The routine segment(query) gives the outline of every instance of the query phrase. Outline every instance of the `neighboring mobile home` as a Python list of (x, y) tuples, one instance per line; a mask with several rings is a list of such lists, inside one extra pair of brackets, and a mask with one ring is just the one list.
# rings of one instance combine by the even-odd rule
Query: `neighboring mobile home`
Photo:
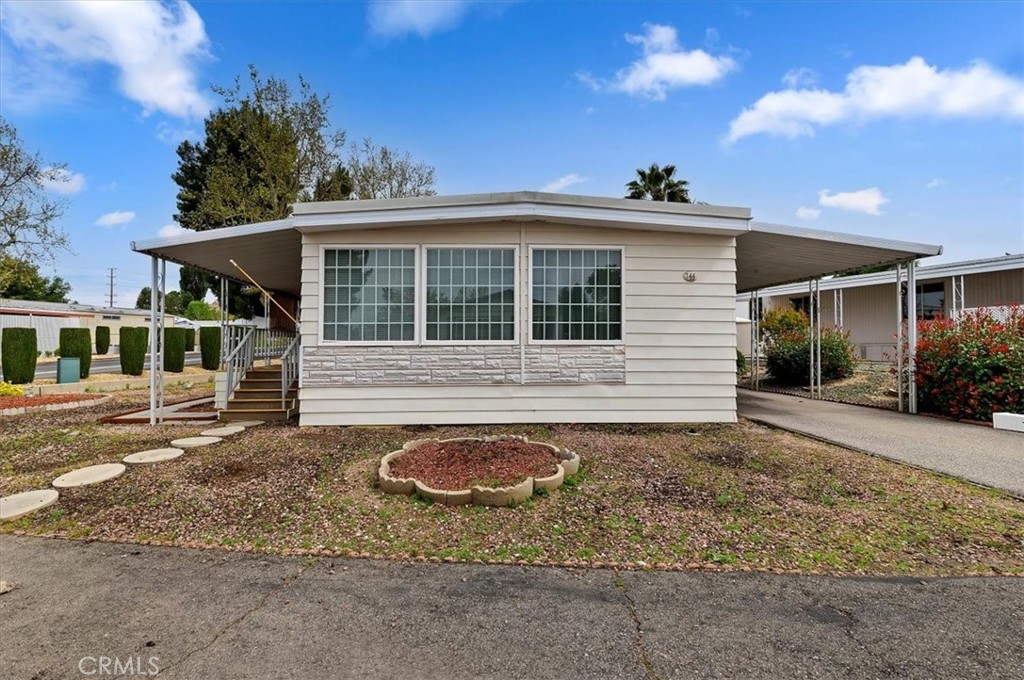
[[(291, 370), (297, 374), (298, 411), (301, 425), (552, 422), (730, 422), (736, 420), (736, 293), (866, 265), (909, 261), (941, 252), (940, 247), (753, 223), (748, 209), (524, 192), (462, 196), (296, 204), (289, 219), (220, 229), (133, 244), (133, 249), (159, 259), (189, 264), (225, 277), (244, 280), (233, 260), (287, 309), (298, 309), (295, 341), (281, 352), (281, 405), (291, 386)], [(241, 346), (229, 351), (227, 392), (236, 394), (253, 349)]]
[[(916, 271), (917, 303), (917, 319), (930, 319), (940, 316), (951, 317), (983, 307), (997, 310), (1006, 306), (1024, 304), (1024, 253), (998, 257), (917, 267)], [(859, 358), (876, 361), (887, 360), (894, 352), (897, 315), (896, 271), (833, 278), (819, 281), (819, 296), (823, 325), (838, 326), (849, 332)], [(808, 284), (804, 282), (760, 290), (762, 310), (791, 306), (798, 309), (806, 309), (810, 299)], [(737, 296), (737, 311), (748, 315), (749, 294)], [(905, 276), (902, 285), (906, 286)]]
[(37, 347), (40, 352), (55, 351), (59, 345), (59, 330), (66, 327), (88, 328), (94, 342), (96, 326), (108, 326), (111, 331), (111, 353), (115, 353), (119, 342), (119, 329), (124, 326), (148, 326), (151, 321), (149, 310), (104, 307), (74, 303), (57, 303), (6, 299), (0, 298), (0, 329), (7, 327), (31, 327), (37, 330)]

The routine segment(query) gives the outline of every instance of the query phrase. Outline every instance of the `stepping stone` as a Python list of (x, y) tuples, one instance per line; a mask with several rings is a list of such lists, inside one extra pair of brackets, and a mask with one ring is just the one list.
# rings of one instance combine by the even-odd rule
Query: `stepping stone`
[(223, 437), (239, 433), (245, 430), (245, 426), (236, 425), (226, 426), (214, 428), (201, 432), (201, 435), (215, 437)]
[(257, 420), (249, 420), (247, 421), (231, 421), (231, 426), (243, 427), (244, 428), (253, 427), (264, 424), (265, 421)]
[(52, 481), (52, 485), (57, 488), (69, 488), (90, 485), (113, 479), (124, 473), (126, 466), (119, 463), (110, 463), (85, 467), (62, 475)]
[(0, 498), (0, 520), (14, 520), (35, 511), (49, 506), (56, 502), (59, 495), (57, 491), (50, 489), (37, 490), (20, 493)]
[(205, 446), (223, 441), (222, 438), (214, 436), (197, 436), (178, 439), (171, 441), (171, 446), (179, 448), (191, 448)]
[(124, 458), (123, 462), (130, 464), (149, 464), (163, 462), (175, 459), (184, 454), (184, 450), (179, 448), (164, 448), (160, 449), (154, 449), (131, 454)]

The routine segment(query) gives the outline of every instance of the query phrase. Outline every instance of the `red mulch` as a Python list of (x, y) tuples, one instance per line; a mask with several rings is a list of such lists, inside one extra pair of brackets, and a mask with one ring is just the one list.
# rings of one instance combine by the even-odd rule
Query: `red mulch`
[(485, 482), (487, 486), (503, 486), (515, 484), (528, 477), (545, 477), (555, 474), (559, 458), (550, 448), (536, 444), (531, 444), (513, 440), (491, 442), (461, 441), (424, 444), (404, 454), (391, 462), (391, 476), (401, 478), (416, 478), (432, 488), (443, 490), (457, 490), (469, 488), (473, 483)]
[(23, 396), (0, 396), (0, 410), (11, 408), (31, 407), (43, 405), (60, 404), (83, 401), (89, 401), (101, 398), (104, 395), (70, 394), (54, 394), (56, 395), (35, 396), (31, 397)]

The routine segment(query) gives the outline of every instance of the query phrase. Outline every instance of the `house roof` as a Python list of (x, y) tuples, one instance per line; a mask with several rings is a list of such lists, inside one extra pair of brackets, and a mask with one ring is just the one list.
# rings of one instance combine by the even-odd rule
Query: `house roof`
[(449, 196), (434, 196), (398, 199), (301, 203), (293, 205), (292, 215), (282, 220), (203, 231), (132, 243), (133, 250), (195, 267), (236, 280), (243, 279), (229, 260), (234, 259), (264, 287), (298, 296), (301, 290), (301, 234), (306, 232), (479, 223), (509, 221), (537, 221), (612, 228), (729, 235), (737, 237), (737, 291), (743, 291), (835, 273), (869, 265), (888, 264), (941, 253), (939, 246), (797, 228), (750, 221), (750, 210), (745, 208), (530, 192), (515, 192)]
[(104, 307), (85, 304), (36, 301), (0, 298), (0, 306), (5, 314), (33, 314), (53, 316), (91, 316), (96, 314), (129, 316), (134, 315), (148, 315), (150, 311), (131, 308), (111, 307)]
[[(918, 283), (937, 280), (957, 276), (1015, 270), (1024, 270), (1024, 254), (1012, 254), (996, 257), (938, 264), (917, 267), (915, 277)], [(820, 291), (834, 290), (895, 283), (894, 271), (881, 272), (833, 278), (820, 281)], [(767, 288), (760, 291), (762, 296), (806, 294), (808, 285), (804, 282)]]

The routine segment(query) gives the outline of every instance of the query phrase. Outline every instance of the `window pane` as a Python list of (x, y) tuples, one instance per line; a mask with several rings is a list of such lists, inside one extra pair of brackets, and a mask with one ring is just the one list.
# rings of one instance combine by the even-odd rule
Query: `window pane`
[(332, 249), (325, 251), (325, 263), (336, 263), (338, 270), (325, 268), (324, 286), (324, 336), (325, 340), (399, 342), (413, 340), (415, 331), (414, 314), (415, 288), (415, 251), (410, 249), (375, 250)]
[(484, 249), (427, 249), (427, 280), (426, 297), (428, 304), (439, 301), (435, 311), (428, 306), (427, 340), (483, 340), (506, 341), (514, 339), (514, 306), (504, 302), (515, 298), (514, 250), (506, 248)]
[(617, 250), (595, 249), (535, 249), (532, 253), (532, 274), (535, 285), (532, 292), (533, 338), (537, 340), (621, 340), (621, 252)]

